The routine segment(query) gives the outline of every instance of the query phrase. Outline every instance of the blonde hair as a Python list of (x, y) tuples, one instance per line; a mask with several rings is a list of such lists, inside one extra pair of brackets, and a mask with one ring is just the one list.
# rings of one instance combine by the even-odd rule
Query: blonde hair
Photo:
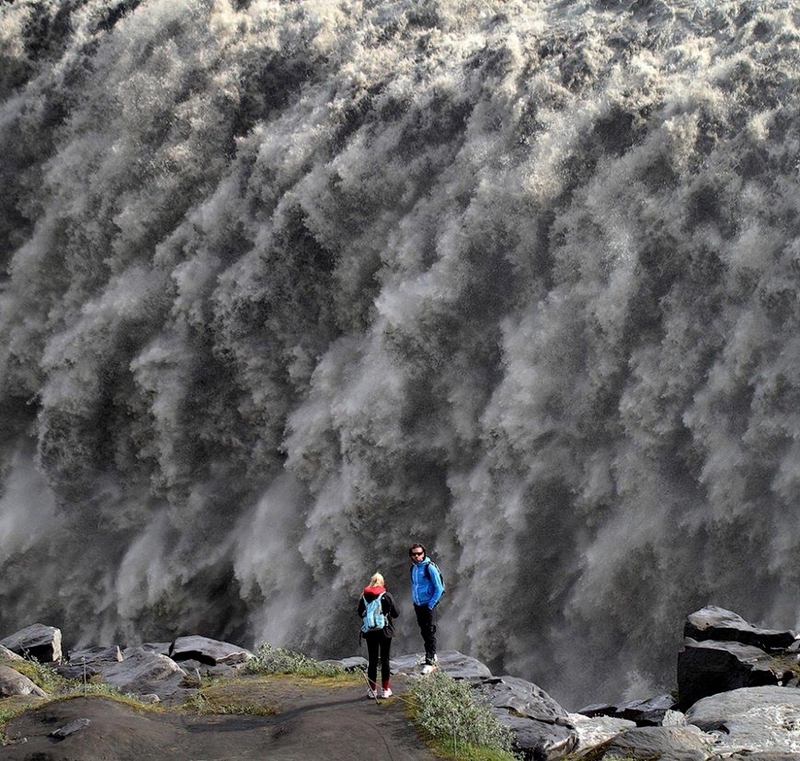
[(371, 578), (369, 584), (370, 587), (381, 586), (385, 586), (384, 578), (382, 574), (377, 571)]

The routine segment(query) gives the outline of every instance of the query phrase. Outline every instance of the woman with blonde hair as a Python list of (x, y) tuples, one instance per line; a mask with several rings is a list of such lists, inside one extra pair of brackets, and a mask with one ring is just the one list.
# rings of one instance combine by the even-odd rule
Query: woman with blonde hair
[(369, 683), (368, 698), (378, 698), (377, 681), (377, 668), (379, 659), (381, 663), (381, 683), (380, 698), (387, 698), (392, 696), (390, 685), (390, 654), (392, 638), (394, 634), (393, 620), (399, 616), (399, 611), (391, 594), (386, 589), (384, 577), (376, 571), (364, 589), (358, 604), (358, 613), (362, 620), (362, 635), (366, 641), (368, 652), (368, 669), (367, 674)]

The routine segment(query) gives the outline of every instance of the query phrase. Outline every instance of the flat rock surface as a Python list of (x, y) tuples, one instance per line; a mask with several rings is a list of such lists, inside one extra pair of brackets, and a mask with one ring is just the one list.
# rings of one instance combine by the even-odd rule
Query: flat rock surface
[[(6, 726), (6, 734), (11, 738), (28, 740), (2, 748), (3, 761), (25, 761), (34, 757), (43, 761), (164, 761), (238, 761), (246, 759), (278, 761), (299, 761), (346, 758), (355, 761), (383, 758), (398, 761), (436, 761), (404, 714), (404, 698), (409, 683), (401, 676), (391, 680), (396, 697), (377, 703), (366, 698), (366, 685), (327, 686), (286, 678), (252, 680), (252, 688), (265, 705), (276, 705), (277, 713), (270, 717), (241, 716), (139, 711), (103, 697), (77, 698), (59, 702), (17, 717)], [(47, 736), (57, 728), (81, 719), (90, 719), (85, 728), (61, 740)]]

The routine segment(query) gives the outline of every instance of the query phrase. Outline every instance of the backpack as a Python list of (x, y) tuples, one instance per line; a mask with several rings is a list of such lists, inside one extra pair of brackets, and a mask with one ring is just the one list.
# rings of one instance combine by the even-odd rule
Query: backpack
[[(433, 581), (430, 570), (430, 566), (434, 566), (438, 571), (442, 586), (442, 597), (446, 589), (446, 586), (444, 578), (440, 569), (433, 561), (429, 561), (429, 562), (425, 564), (425, 573), (429, 580), (433, 583)], [(411, 571), (413, 575), (413, 566)]]
[(382, 607), (382, 602), (385, 592), (381, 592), (377, 597), (370, 601), (367, 601), (365, 596), (362, 596), (365, 606), (365, 611), (363, 615), (363, 621), (361, 629), (362, 633), (374, 632), (384, 629), (388, 622), (387, 617), (383, 612)]

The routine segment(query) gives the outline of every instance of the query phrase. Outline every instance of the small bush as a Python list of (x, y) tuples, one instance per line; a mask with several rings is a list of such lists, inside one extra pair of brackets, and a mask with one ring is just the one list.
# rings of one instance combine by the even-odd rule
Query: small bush
[(247, 662), (246, 669), (251, 672), (264, 675), (269, 674), (291, 674), (309, 677), (334, 677), (343, 676), (347, 673), (343, 667), (336, 664), (322, 663), (298, 652), (275, 647), (267, 643), (263, 643), (257, 649), (254, 657)]
[(455, 680), (438, 670), (432, 675), (419, 679), (411, 691), (412, 713), (415, 722), (443, 753), (462, 759), (514, 759), (512, 747), (513, 733), (491, 713), (488, 703), (480, 693), (476, 693), (467, 682)]

